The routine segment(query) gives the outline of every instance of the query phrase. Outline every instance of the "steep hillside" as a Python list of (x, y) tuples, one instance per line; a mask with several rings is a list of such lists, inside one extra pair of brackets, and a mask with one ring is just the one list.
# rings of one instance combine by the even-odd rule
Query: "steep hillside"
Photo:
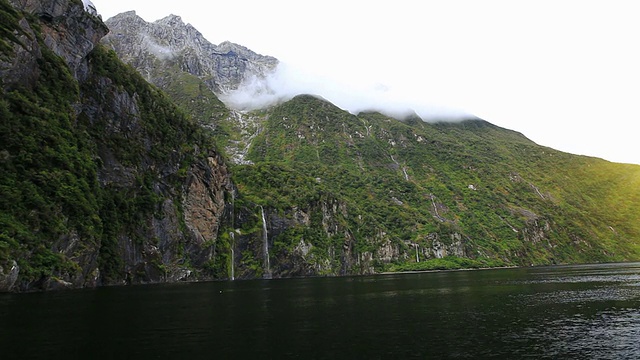
[(120, 62), (114, 53), (96, 44), (108, 30), (100, 19), (85, 11), (80, 0), (35, 1), (0, 0), (1, 34), (0, 148), (0, 290), (54, 289), (114, 284), (175, 281), (185, 278), (211, 278), (212, 274), (206, 270), (213, 258), (217, 229), (227, 211), (225, 199), (232, 190), (226, 169), (209, 138), (198, 125), (189, 120), (161, 91), (147, 83), (136, 71)]
[(114, 50), (123, 61), (132, 66), (150, 82), (169, 94), (174, 102), (187, 111), (192, 118), (204, 127), (210, 130), (219, 149), (227, 149), (230, 160), (242, 163), (250, 142), (257, 129), (252, 117), (237, 111), (228, 109), (217, 97), (239, 88), (243, 83), (255, 79), (263, 79), (277, 67), (278, 60), (272, 57), (260, 55), (240, 45), (227, 42), (217, 45), (210, 43), (199, 31), (189, 24), (185, 24), (179, 16), (171, 15), (152, 23), (146, 22), (134, 12), (130, 11), (115, 16), (105, 21), (111, 32), (101, 40), (102, 44)]
[(614, 164), (598, 159), (572, 155), (536, 145), (518, 133), (497, 127), (481, 120), (430, 124), (415, 119), (402, 122), (377, 113), (350, 114), (323, 100), (310, 96), (299, 96), (264, 113), (263, 131), (255, 138), (248, 157), (254, 164), (233, 167), (234, 178), (242, 198), (256, 203), (265, 209), (270, 236), (270, 270), (275, 276), (291, 274), (291, 254), (299, 254), (304, 265), (294, 267), (308, 273), (335, 274), (410, 269), (619, 261), (640, 258), (640, 226), (636, 220), (640, 211), (640, 166)]

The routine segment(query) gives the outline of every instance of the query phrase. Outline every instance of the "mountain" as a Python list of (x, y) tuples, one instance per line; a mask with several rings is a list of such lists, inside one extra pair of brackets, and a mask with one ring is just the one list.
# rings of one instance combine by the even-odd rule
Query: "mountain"
[(320, 98), (304, 95), (268, 110), (262, 114), (261, 131), (254, 139), (247, 158), (251, 163), (230, 167), (240, 195), (267, 209), (273, 257), (284, 264), (271, 260), (273, 274), (288, 274), (290, 266), (285, 259), (302, 252), (309, 274), (340, 274), (442, 268), (620, 261), (638, 259), (640, 226), (636, 220), (640, 211), (640, 166), (617, 164), (598, 159), (568, 154), (537, 145), (519, 133), (476, 119), (455, 123), (427, 123), (414, 118), (403, 122), (378, 113), (349, 114)]
[(242, 162), (255, 127), (251, 117), (242, 112), (229, 109), (219, 98), (238, 88), (248, 82), (263, 79), (276, 69), (279, 61), (273, 57), (260, 55), (240, 45), (227, 42), (216, 45), (211, 43), (197, 30), (189, 24), (185, 24), (179, 16), (170, 15), (153, 23), (146, 22), (132, 10), (115, 16), (105, 21), (110, 31), (100, 42), (107, 47), (114, 50), (123, 61), (132, 66), (150, 82), (170, 95), (177, 104), (188, 110), (193, 119), (203, 126), (213, 130), (217, 145), (221, 149), (226, 149), (234, 161)]
[[(273, 107), (245, 113), (229, 109), (217, 97), (252, 76), (258, 77), (278, 62), (272, 58), (262, 69), (240, 50), (225, 51), (203, 40), (202, 35), (173, 15), (149, 25), (133, 13), (120, 14), (105, 24), (78, 0), (0, 0), (0, 158), (0, 291), (24, 291), (162, 282), (367, 274), (392, 271), (640, 260), (640, 166), (617, 164), (539, 146), (521, 134), (478, 119), (449, 123), (426, 123), (414, 115), (400, 120), (371, 111), (353, 115), (316, 96), (301, 95)], [(215, 61), (245, 71), (215, 72)]]
[[(189, 24), (185, 24), (179, 16), (171, 15), (152, 23), (148, 23), (138, 16), (133, 10), (115, 16), (105, 21), (111, 32), (101, 41), (115, 50), (123, 61), (135, 67), (149, 81), (163, 88), (166, 83), (174, 80), (169, 78), (189, 74), (201, 79), (207, 87), (219, 95), (237, 89), (241, 84), (254, 78), (262, 78), (275, 69), (278, 63), (276, 58), (260, 55), (242, 46), (228, 42), (224, 42), (216, 46), (205, 39), (202, 34)], [(172, 73), (166, 72), (170, 68)]]
[(183, 114), (163, 92), (147, 83), (136, 71), (122, 63), (113, 52), (97, 43), (109, 30), (98, 17), (86, 11), (80, 0), (37, 1), (33, 0), (0, 0), (0, 14), (3, 20), (0, 29), (0, 119), (0, 274), (0, 290), (21, 291), (180, 280), (210, 263), (219, 225), (227, 209), (226, 195), (233, 190), (226, 166), (203, 129)]
[[(272, 108), (255, 112), (217, 111), (217, 117), (205, 116), (215, 111), (206, 107), (216, 102), (201, 99), (215, 97), (214, 89), (185, 97), (185, 91), (156, 83), (171, 94), (172, 98), (204, 126), (211, 129), (220, 150), (226, 154), (238, 192), (236, 201), (253, 208), (253, 227), (239, 228), (247, 219), (237, 219), (228, 236), (223, 232), (221, 243), (244, 253), (236, 270), (240, 277), (364, 273), (392, 270), (613, 261), (637, 259), (639, 255), (640, 228), (634, 223), (640, 211), (638, 184), (640, 167), (611, 163), (598, 159), (568, 154), (539, 146), (520, 134), (477, 119), (454, 123), (426, 123), (415, 115), (399, 120), (377, 113), (350, 114), (321, 99), (310, 96), (300, 96)], [(269, 269), (255, 263), (270, 248)], [(261, 250), (257, 244), (266, 231), (268, 246)], [(242, 263), (252, 263), (253, 271), (243, 270)], [(129, 48), (121, 56), (137, 51)]]

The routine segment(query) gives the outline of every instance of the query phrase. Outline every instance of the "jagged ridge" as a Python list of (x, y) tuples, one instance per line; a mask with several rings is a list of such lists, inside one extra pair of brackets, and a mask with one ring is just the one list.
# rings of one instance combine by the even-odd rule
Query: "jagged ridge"
[(103, 42), (116, 51), (122, 60), (138, 69), (149, 81), (165, 89), (165, 87), (156, 70), (158, 68), (169, 68), (198, 77), (216, 94), (222, 94), (237, 89), (239, 85), (253, 77), (262, 77), (274, 70), (278, 63), (275, 58), (258, 54), (242, 46), (227, 41), (216, 46), (205, 39), (201, 33), (189, 24), (185, 24), (179, 16), (170, 15), (153, 23), (148, 23), (131, 11), (114, 16), (105, 22), (111, 30), (110, 34), (104, 38)]

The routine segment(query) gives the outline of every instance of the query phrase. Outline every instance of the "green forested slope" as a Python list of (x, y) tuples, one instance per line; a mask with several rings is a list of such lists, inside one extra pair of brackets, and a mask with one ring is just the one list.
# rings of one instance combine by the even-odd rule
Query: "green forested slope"
[[(17, 266), (19, 275), (14, 285), (13, 278), (8, 286), (23, 290), (91, 286), (137, 281), (158, 281), (157, 273), (169, 273), (176, 261), (188, 264), (190, 255), (184, 244), (190, 237), (183, 222), (170, 230), (154, 221), (174, 211), (179, 213), (184, 183), (191, 168), (214, 148), (213, 142), (198, 125), (188, 119), (163, 92), (150, 85), (132, 68), (121, 63), (114, 53), (99, 45), (87, 56), (88, 72), (83, 82), (74, 77), (65, 61), (46, 46), (42, 34), (43, 20), (33, 15), (16, 11), (3, 0), (0, 4), (2, 57), (5, 61), (0, 93), (0, 275)], [(159, 232), (170, 231), (179, 253), (149, 254), (149, 246), (159, 246)], [(15, 65), (18, 53), (24, 66)], [(30, 27), (18, 25), (24, 18)], [(70, 6), (83, 6), (72, 2)], [(82, 29), (66, 29), (70, 32)]]
[[(9, 88), (0, 89), (0, 117), (2, 121), (0, 128), (0, 194), (0, 262), (18, 258), (22, 269), (21, 275), (27, 279), (34, 279), (42, 275), (50, 275), (54, 272), (74, 271), (74, 265), (52, 249), (52, 243), (57, 239), (73, 232), (82, 237), (89, 243), (98, 242), (102, 226), (98, 214), (99, 195), (97, 191), (96, 165), (93, 160), (90, 139), (82, 135), (86, 129), (76, 126), (71, 105), (79, 96), (79, 88), (63, 61), (43, 46), (42, 55), (37, 64), (37, 76), (32, 84), (17, 84)], [(4, 27), (15, 29), (19, 33), (23, 31), (16, 22), (22, 17), (2, 0), (1, 7)], [(13, 45), (19, 40), (14, 36), (4, 36), (3, 57), (9, 58), (13, 57)]]
[[(598, 159), (572, 155), (537, 145), (518, 133), (497, 127), (481, 120), (430, 124), (415, 119), (402, 122), (377, 113), (349, 114), (322, 100), (309, 96), (300, 96), (267, 112), (263, 131), (254, 141), (250, 157), (256, 164), (236, 167), (234, 178), (242, 194), (284, 213), (291, 208), (307, 208), (315, 201), (332, 198), (344, 204), (343, 227), (351, 233), (358, 249), (374, 251), (372, 239), (382, 232), (405, 253), (393, 259), (391, 269), (428, 268), (433, 266), (516, 265), (609, 261), (638, 259), (640, 254), (640, 226), (637, 220), (640, 213), (640, 166), (614, 164)], [(316, 223), (315, 237), (309, 229), (302, 231), (310, 243), (325, 241), (321, 223)], [(449, 257), (449, 265), (442, 260), (422, 261), (448, 255), (476, 259), (476, 263)], [(300, 237), (285, 235), (279, 241), (295, 245)], [(435, 239), (449, 249), (448, 253), (437, 253), (438, 244), (433, 245)], [(417, 250), (419, 265), (412, 254)]]

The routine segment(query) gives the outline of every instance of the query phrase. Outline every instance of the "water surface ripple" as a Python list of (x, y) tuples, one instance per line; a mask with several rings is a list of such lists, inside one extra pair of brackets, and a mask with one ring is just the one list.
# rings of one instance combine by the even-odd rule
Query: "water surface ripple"
[(640, 263), (613, 264), (401, 274), (355, 277), (241, 281), (103, 288), (90, 290), (24, 294), (0, 294), (0, 359), (177, 359), (234, 359), (249, 358), (272, 359), (368, 359), (441, 358), (474, 359), (485, 358), (508, 359), (640, 359)]

